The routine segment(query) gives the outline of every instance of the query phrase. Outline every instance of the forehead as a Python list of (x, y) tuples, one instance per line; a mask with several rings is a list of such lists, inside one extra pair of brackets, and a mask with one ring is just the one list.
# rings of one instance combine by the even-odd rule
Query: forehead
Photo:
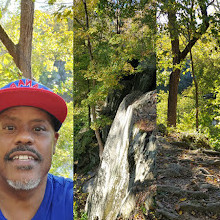
[(5, 118), (20, 119), (18, 120), (39, 119), (46, 120), (50, 122), (51, 120), (51, 119), (48, 113), (38, 108), (26, 106), (21, 106), (17, 107), (12, 107), (1, 112), (0, 115), (0, 120)]

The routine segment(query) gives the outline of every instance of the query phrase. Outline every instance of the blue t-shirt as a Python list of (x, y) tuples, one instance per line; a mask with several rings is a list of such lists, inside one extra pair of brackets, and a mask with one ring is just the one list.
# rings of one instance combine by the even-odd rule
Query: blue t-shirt
[[(47, 184), (45, 194), (42, 202), (37, 212), (33, 218), (31, 219), (34, 220), (73, 220), (73, 181), (70, 179), (66, 179), (62, 177), (58, 177), (51, 174), (48, 174)], [(6, 219), (0, 210), (0, 220), (6, 220)]]

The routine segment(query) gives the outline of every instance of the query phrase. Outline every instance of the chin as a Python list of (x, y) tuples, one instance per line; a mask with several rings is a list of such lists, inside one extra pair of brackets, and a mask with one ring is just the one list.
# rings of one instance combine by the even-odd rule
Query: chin
[(41, 181), (41, 179), (37, 179), (33, 180), (34, 179), (26, 180), (28, 179), (25, 179), (21, 180), (7, 180), (7, 182), (9, 185), (11, 187), (16, 190), (32, 190), (36, 188), (37, 188)]

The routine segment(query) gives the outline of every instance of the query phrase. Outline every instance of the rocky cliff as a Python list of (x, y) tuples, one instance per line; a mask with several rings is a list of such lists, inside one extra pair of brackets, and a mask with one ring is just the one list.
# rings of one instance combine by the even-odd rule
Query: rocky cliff
[(211, 149), (206, 138), (197, 133), (194, 134), (173, 132), (168, 134), (154, 129), (155, 124), (156, 96), (156, 92), (150, 92), (138, 98), (137, 93), (126, 97), (121, 104), (111, 129), (106, 143), (102, 162), (92, 185), (90, 185), (90, 193), (87, 199), (86, 210), (90, 220), (138, 220), (136, 219), (161, 220), (169, 219), (171, 220), (184, 219), (195, 220), (220, 219), (220, 152)]
[[(128, 94), (135, 93), (136, 97), (146, 93), (155, 89), (156, 89), (156, 57), (154, 53), (151, 59), (145, 61), (140, 63), (138, 61), (134, 67), (136, 69), (134, 74), (129, 74), (120, 79), (119, 86), (120, 84), (120, 89), (115, 89), (109, 92), (107, 99), (106, 97), (105, 105), (98, 109), (100, 115), (106, 116), (113, 121), (118, 110), (119, 106), (122, 101)], [(75, 134), (76, 136), (78, 149), (81, 149), (80, 155), (78, 160), (74, 167), (76, 173), (85, 173), (94, 168), (98, 166), (99, 162), (98, 151), (98, 147), (94, 132), (90, 130), (86, 129), (82, 129), (79, 134)], [(110, 126), (108, 125), (101, 129), (101, 136), (104, 143), (106, 142), (110, 128)]]
[[(137, 202), (141, 199), (147, 200), (145, 208), (147, 210), (152, 202), (152, 196), (149, 189), (147, 190), (150, 186), (154, 176), (156, 148), (155, 141), (155, 137), (153, 134), (156, 124), (156, 91), (152, 91), (140, 96), (141, 95), (136, 92), (126, 96), (120, 105), (109, 133), (105, 146), (101, 163), (91, 191), (87, 199), (86, 208), (89, 219), (93, 220), (98, 219), (112, 220), (120, 217), (128, 218), (134, 209)], [(145, 190), (145, 196), (141, 192), (143, 187)]]

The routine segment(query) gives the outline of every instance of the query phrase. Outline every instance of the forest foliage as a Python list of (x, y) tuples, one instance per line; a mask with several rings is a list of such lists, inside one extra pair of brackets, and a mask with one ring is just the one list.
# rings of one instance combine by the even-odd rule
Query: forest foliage
[[(122, 88), (120, 81), (122, 78), (136, 73), (141, 70), (132, 66), (130, 61), (135, 60), (142, 62), (147, 60), (153, 63), (152, 57), (155, 56), (155, 50), (156, 14), (155, 9), (150, 1), (147, 4), (142, 1), (109, 1), (105, 0), (97, 1), (86, 1), (81, 0), (75, 1), (74, 8), (74, 88), (74, 109), (75, 149), (74, 154), (76, 162), (80, 156), (88, 145), (93, 148), (97, 145), (93, 142), (89, 144), (93, 138), (91, 128), (96, 133), (101, 131), (106, 125), (110, 125), (112, 121), (100, 113), (105, 104), (105, 101), (109, 93)], [(84, 132), (87, 132), (85, 142), (80, 139)]]
[[(178, 88), (181, 72), (185, 62), (190, 59), (192, 71), (191, 72), (195, 86), (196, 106), (196, 128), (198, 131), (198, 84), (194, 69), (192, 54), (192, 49), (196, 47), (196, 43), (208, 32), (212, 33), (213, 37), (218, 38), (219, 21), (219, 6), (218, 1), (206, 0), (185, 0), (183, 1), (169, 0), (167, 1), (157, 1), (158, 5), (158, 13), (159, 17), (158, 22), (158, 33), (168, 35), (170, 43), (170, 49), (167, 51), (162, 49), (162, 56), (171, 61), (170, 63), (164, 63), (165, 71), (169, 71), (169, 89), (167, 119), (167, 123), (169, 127), (172, 126), (176, 127), (177, 103)], [(159, 50), (160, 52), (161, 45), (160, 44)], [(169, 54), (172, 56), (169, 59)]]
[[(156, 52), (157, 60), (157, 81), (158, 89), (162, 88), (158, 95), (158, 122), (167, 125), (168, 97), (170, 83), (170, 76), (173, 70), (179, 67), (181, 74), (181, 78), (191, 78), (187, 85), (180, 81), (177, 106), (177, 129), (184, 131), (196, 131), (196, 108), (195, 104), (198, 97), (196, 97), (191, 67), (190, 52), (192, 53), (195, 75), (194, 80), (198, 80), (199, 92), (199, 131), (208, 136), (216, 148), (218, 137), (218, 112), (216, 109), (218, 106), (218, 93), (219, 81), (217, 77), (219, 70), (218, 60), (219, 56), (219, 7), (216, 1), (210, 1), (206, 0), (198, 1), (158, 1), (154, 2), (148, 1), (108, 1), (102, 0), (93, 1), (77, 0), (74, 6), (74, 97), (75, 104), (74, 107), (75, 128), (75, 160), (78, 161), (81, 155), (89, 148), (94, 149), (96, 145), (91, 129), (99, 131), (109, 124), (111, 124), (111, 120), (101, 115), (100, 112), (109, 93), (120, 87), (120, 79), (127, 75), (134, 74), (138, 72), (128, 61), (135, 59), (142, 61), (147, 60), (151, 62), (149, 58), (152, 53)], [(171, 10), (175, 13), (176, 19), (176, 34), (178, 35), (179, 47), (180, 52), (184, 53), (188, 51), (185, 57), (177, 64), (173, 65), (172, 39), (169, 27), (168, 16)], [(203, 98), (210, 93), (216, 93), (216, 99), (212, 100)], [(91, 112), (92, 106), (95, 106), (96, 114), (95, 119)], [(190, 43), (194, 43), (191, 49), (187, 49)], [(83, 133), (86, 139), (81, 139)], [(157, 22), (155, 16), (157, 12)]]
[[(198, 123), (198, 130), (196, 130), (196, 101), (195, 84), (193, 81), (191, 60), (189, 54), (181, 65), (181, 76), (182, 82), (187, 79), (191, 78), (191, 83), (185, 83), (181, 89), (179, 86), (177, 112), (177, 130), (182, 132), (195, 133), (203, 135), (208, 138), (210, 146), (216, 149), (220, 150), (220, 145), (219, 141), (220, 133), (219, 117), (220, 113), (220, 96), (219, 92), (220, 84), (219, 76), (220, 68), (220, 64), (219, 60), (220, 56), (220, 49), (219, 34), (212, 30), (217, 30), (218, 26), (213, 26), (211, 25), (206, 33), (197, 41), (192, 50), (192, 55), (194, 66), (195, 76), (198, 86), (198, 101), (199, 105), (198, 108), (199, 112)], [(169, 78), (172, 62), (172, 56), (170, 51), (169, 36), (164, 32), (160, 32), (158, 39), (157, 47), (158, 65), (157, 81), (158, 83), (158, 100), (157, 111), (158, 115), (157, 120), (158, 124), (162, 124), (166, 125), (167, 119), (167, 114), (168, 86)], [(181, 43), (184, 48), (185, 41), (184, 36), (181, 36)]]

